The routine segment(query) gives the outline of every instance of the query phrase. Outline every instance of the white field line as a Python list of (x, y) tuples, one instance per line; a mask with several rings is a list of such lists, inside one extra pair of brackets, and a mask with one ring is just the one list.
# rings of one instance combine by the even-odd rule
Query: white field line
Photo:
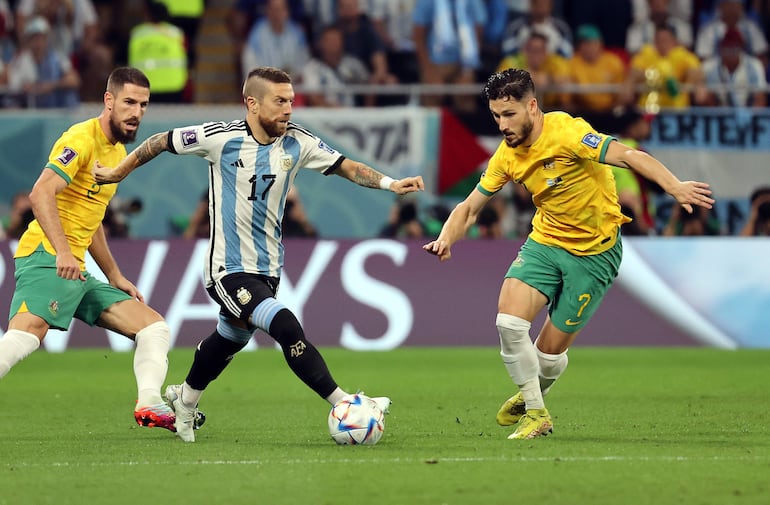
[(344, 458), (316, 459), (276, 459), (230, 460), (152, 461), (62, 462), (39, 463), (33, 462), (6, 462), (2, 466), (8, 468), (47, 468), (68, 467), (77, 468), (88, 467), (161, 466), (212, 466), (216, 465), (231, 466), (254, 466), (278, 464), (310, 464), (323, 465), (339, 463), (344, 464), (359, 464), (424, 463), (428, 464), (447, 463), (473, 463), (496, 462), (526, 463), (547, 462), (559, 463), (614, 462), (695, 462), (699, 461), (728, 462), (742, 461), (747, 462), (770, 462), (770, 455), (760, 456), (736, 456), (695, 457), (689, 456), (622, 456), (576, 457), (464, 457), (412, 458)]

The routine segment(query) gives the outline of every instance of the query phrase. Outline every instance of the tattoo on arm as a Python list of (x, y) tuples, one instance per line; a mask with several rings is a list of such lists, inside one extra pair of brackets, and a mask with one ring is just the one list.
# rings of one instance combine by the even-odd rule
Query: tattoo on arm
[(353, 174), (352, 173), (351, 181), (361, 186), (371, 188), (379, 188), (379, 182), (384, 176), (383, 174), (372, 168), (362, 163), (358, 163)]
[(134, 151), (138, 161), (138, 165), (142, 165), (157, 156), (162, 152), (168, 150), (168, 136), (167, 132), (162, 132), (154, 134), (137, 147)]

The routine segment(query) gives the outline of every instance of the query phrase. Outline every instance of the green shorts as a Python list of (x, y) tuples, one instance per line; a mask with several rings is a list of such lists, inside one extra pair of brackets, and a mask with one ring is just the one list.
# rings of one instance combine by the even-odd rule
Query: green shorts
[(585, 256), (574, 255), (561, 248), (539, 244), (531, 239), (527, 239), (507, 272), (506, 277), (518, 279), (542, 292), (549, 300), (549, 314), (553, 325), (564, 332), (573, 333), (584, 327), (595, 312), (617, 275), (622, 260), (622, 244), (620, 235), (615, 245), (610, 249), (600, 254)]
[(16, 288), (11, 302), (9, 319), (19, 312), (28, 312), (43, 318), (51, 328), (65, 330), (69, 327), (73, 317), (79, 319), (92, 326), (96, 323), (102, 312), (115, 303), (130, 299), (130, 295), (93, 277), (87, 272), (83, 272), (87, 281), (63, 279), (56, 274), (56, 257), (43, 250), (39, 250), (26, 257), (20, 257), (15, 260), (15, 272)]

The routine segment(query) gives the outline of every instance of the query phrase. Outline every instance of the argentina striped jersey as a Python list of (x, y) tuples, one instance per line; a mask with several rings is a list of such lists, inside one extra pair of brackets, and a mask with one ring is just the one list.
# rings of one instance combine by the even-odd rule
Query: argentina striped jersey
[(306, 129), (289, 121), (287, 132), (269, 145), (260, 144), (253, 136), (245, 119), (231, 122), (213, 122), (173, 129), (169, 133), (169, 149), (176, 154), (195, 154), (209, 161), (209, 193), (210, 241), (205, 266), (204, 279), (207, 287), (228, 274), (242, 272), (280, 277), (284, 257), (281, 226), (287, 193), (299, 169), (306, 168), (328, 175), (342, 163), (344, 157)]

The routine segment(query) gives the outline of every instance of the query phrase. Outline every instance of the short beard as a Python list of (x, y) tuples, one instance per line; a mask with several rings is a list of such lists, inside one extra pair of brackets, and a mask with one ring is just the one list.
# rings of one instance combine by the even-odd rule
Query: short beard
[(523, 125), (521, 132), (521, 135), (517, 135), (517, 140), (510, 142), (506, 140), (507, 145), (512, 148), (518, 147), (520, 145), (526, 140), (528, 139), (533, 129), (534, 125), (532, 121), (530, 121)]
[(131, 132), (124, 132), (121, 128), (119, 124), (114, 121), (112, 117), (110, 117), (109, 122), (110, 131), (113, 138), (117, 142), (123, 144), (128, 144), (133, 143), (136, 139), (138, 129)]
[(281, 136), (284, 132), (277, 122), (272, 122), (259, 117), (258, 120), (260, 125), (268, 136), (272, 138)]

